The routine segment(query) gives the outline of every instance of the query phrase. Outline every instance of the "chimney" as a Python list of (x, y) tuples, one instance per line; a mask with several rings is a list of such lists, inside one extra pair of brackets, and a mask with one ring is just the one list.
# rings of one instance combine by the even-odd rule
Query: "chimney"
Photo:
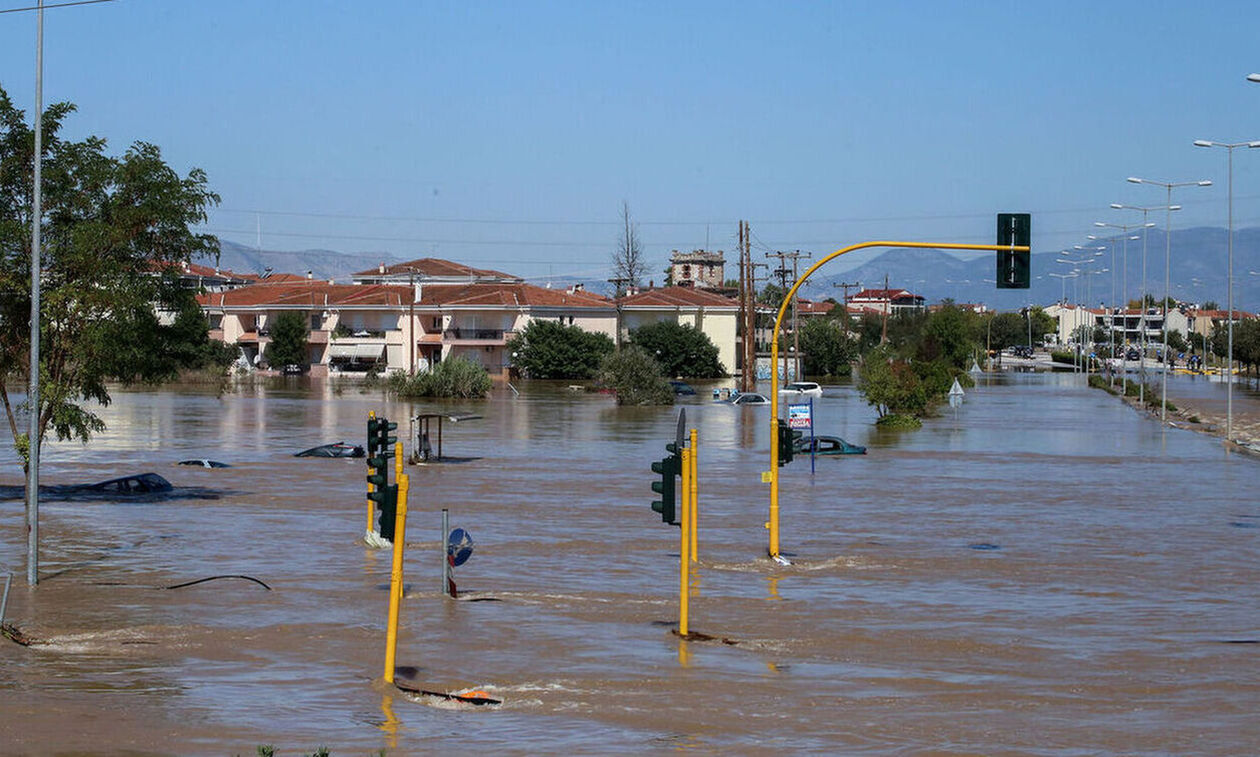
[(309, 270), (307, 272), (307, 277), (308, 281), (313, 279), (313, 271)]
[(385, 270), (385, 265), (382, 261), (381, 263), (380, 261), (378, 269), (379, 274), (384, 274), (386, 269)]

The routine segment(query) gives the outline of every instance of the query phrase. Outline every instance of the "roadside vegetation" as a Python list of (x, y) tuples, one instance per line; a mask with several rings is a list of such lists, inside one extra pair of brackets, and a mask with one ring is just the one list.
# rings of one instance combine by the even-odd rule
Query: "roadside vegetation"
[[(14, 444), (28, 467), (27, 417), (29, 412), (37, 413), (37, 441), (41, 445), (50, 429), (58, 440), (78, 439), (86, 443), (106, 425), (89, 407), (110, 404), (108, 382), (155, 383), (177, 377), (187, 356), (204, 365), (222, 365), (227, 353), (207, 346), (203, 328), (192, 323), (191, 293), (179, 286), (181, 264), (219, 253), (217, 238), (192, 232), (193, 227), (207, 222), (207, 209), (219, 202), (202, 170), (194, 169), (182, 177), (164, 162), (157, 145), (136, 141), (120, 156), (107, 155), (105, 139), (91, 136), (75, 142), (61, 134), (64, 121), (76, 110), (69, 102), (50, 105), (43, 115), (43, 125), (39, 406), (34, 408), (13, 401), (14, 394), (26, 394), (29, 371), (30, 339), (34, 134), (23, 113), (0, 88), (0, 292), (0, 323), (0, 397)], [(163, 324), (158, 312), (177, 314), (172, 324)]]
[(727, 375), (725, 368), (718, 359), (718, 349), (705, 333), (690, 325), (683, 325), (673, 322), (664, 321), (642, 326), (629, 332), (629, 344), (640, 348), (654, 357), (664, 376), (674, 378), (687, 378), (702, 379), (723, 377)]
[(391, 373), (386, 380), (386, 388), (401, 397), (408, 398), (422, 397), (433, 398), (485, 398), (493, 385), (485, 367), (461, 357), (454, 357), (436, 364), (430, 370), (412, 375), (402, 372)]

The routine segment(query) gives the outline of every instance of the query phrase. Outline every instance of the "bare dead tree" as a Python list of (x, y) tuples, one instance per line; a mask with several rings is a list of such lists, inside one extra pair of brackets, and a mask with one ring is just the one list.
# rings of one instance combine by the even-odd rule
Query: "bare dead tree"
[(614, 278), (609, 280), (617, 286), (617, 296), (621, 296), (630, 287), (639, 286), (646, 271), (646, 263), (643, 256), (642, 244), (639, 237), (637, 224), (633, 223), (627, 200), (623, 201), (621, 212), (622, 227), (613, 256), (613, 264)]

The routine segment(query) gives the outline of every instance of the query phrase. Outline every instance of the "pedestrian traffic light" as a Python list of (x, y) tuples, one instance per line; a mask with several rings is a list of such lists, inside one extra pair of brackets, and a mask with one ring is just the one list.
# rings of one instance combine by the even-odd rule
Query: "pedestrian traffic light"
[(786, 421), (780, 418), (777, 423), (778, 464), (780, 467), (792, 462), (794, 455), (794, 435), (792, 430)]
[[(1000, 289), (1012, 288), (1025, 289), (1030, 288), (1030, 251), (998, 250), (997, 256), (996, 286)], [(1031, 216), (1026, 213), (998, 213), (997, 218), (997, 245), (1029, 247), (1031, 239)]]
[(650, 467), (654, 473), (660, 474), (660, 480), (651, 482), (652, 490), (661, 496), (660, 500), (652, 502), (651, 508), (660, 514), (664, 523), (678, 525), (675, 491), (676, 491), (676, 478), (681, 472), (681, 455), (677, 454), (677, 445), (669, 444), (665, 446), (672, 454), (657, 462), (653, 462)]
[(368, 493), (367, 497), (375, 503), (379, 513), (378, 520), (378, 532), (381, 538), (392, 542), (394, 538), (397, 508), (398, 488), (396, 484), (381, 487), (374, 491)]

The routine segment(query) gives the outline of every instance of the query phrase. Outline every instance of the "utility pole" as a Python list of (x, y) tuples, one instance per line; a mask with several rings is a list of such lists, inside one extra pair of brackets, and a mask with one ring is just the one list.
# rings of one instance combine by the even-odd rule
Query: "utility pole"
[[(810, 253), (802, 253), (798, 250), (791, 252), (782, 252), (766, 253), (766, 257), (777, 257), (780, 261), (780, 267), (773, 272), (779, 275), (781, 287), (786, 291), (788, 287), (788, 274), (792, 274), (792, 282), (795, 283), (797, 276), (797, 261), (802, 257), (811, 257)], [(793, 350), (796, 370), (795, 374), (798, 381), (800, 376), (799, 342), (798, 343), (797, 315), (798, 311), (796, 294), (791, 304), (792, 310)], [(787, 356), (784, 355), (784, 375), (787, 379)], [(786, 262), (790, 258), (792, 262), (792, 269), (787, 268)]]
[(888, 316), (891, 310), (891, 298), (888, 291), (888, 274), (886, 273), (885, 278), (883, 295), (885, 302), (883, 308), (883, 314), (881, 334), (881, 346), (887, 342), (887, 326)]

